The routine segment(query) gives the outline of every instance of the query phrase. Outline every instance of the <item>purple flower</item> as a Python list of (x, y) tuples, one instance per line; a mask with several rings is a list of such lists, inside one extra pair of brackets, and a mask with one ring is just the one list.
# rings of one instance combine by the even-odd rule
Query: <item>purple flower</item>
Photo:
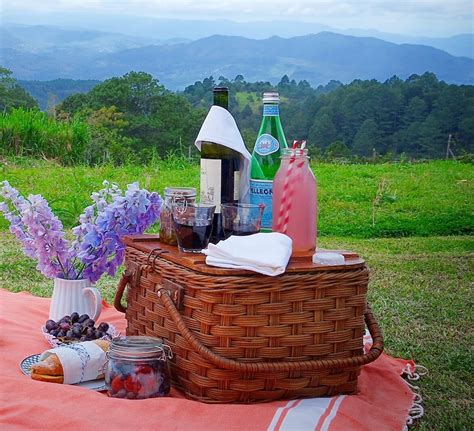
[(8, 182), (4, 181), (0, 190), (0, 195), (8, 201), (0, 204), (0, 210), (10, 223), (10, 230), (21, 242), (26, 255), (38, 261), (37, 269), (48, 277), (68, 277), (70, 268), (69, 253), (68, 254), (69, 243), (64, 238), (63, 226), (59, 220), (52, 212), (46, 200), (38, 195), (31, 195), (26, 199), (20, 195), (18, 191), (10, 186)]
[[(84, 265), (84, 276), (94, 282), (105, 272), (113, 276), (118, 268), (123, 262), (125, 251), (125, 246), (122, 239), (125, 235), (141, 234), (159, 218), (162, 202), (161, 196), (139, 188), (138, 183), (129, 184), (124, 196), (117, 193), (112, 197), (112, 201), (97, 212), (94, 223), (83, 223), (73, 231), (77, 238), (77, 242), (80, 246), (78, 257)], [(79, 234), (83, 240), (79, 242)]]
[(91, 194), (93, 204), (86, 208), (79, 218), (80, 224), (72, 229), (75, 240), (70, 244), (64, 237), (63, 227), (59, 219), (54, 215), (45, 199), (39, 195), (30, 195), (27, 200), (5, 180), (0, 189), (0, 195), (7, 200), (0, 203), (0, 211), (10, 223), (10, 230), (21, 242), (26, 255), (38, 261), (37, 267), (46, 277), (85, 278), (95, 282), (106, 272), (112, 276), (123, 262), (125, 254), (124, 235), (141, 234), (159, 218), (163, 199), (156, 193), (139, 188), (138, 183), (130, 184), (124, 194), (116, 185), (103, 181), (104, 188)]

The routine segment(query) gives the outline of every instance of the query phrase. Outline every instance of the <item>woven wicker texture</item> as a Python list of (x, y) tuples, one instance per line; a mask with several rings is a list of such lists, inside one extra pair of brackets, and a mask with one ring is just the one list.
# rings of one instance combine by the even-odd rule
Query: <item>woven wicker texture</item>
[[(206, 402), (226, 403), (230, 402), (245, 403), (304, 397), (322, 396), (355, 392), (361, 365), (377, 358), (383, 347), (376, 323), (368, 312), (368, 323), (376, 333), (378, 347), (368, 355), (363, 355), (368, 270), (365, 265), (352, 269), (333, 271), (287, 273), (277, 277), (260, 276), (249, 272), (241, 276), (219, 276), (202, 274), (155, 255), (151, 261), (149, 254), (127, 246), (126, 261), (129, 267), (132, 262), (135, 270), (121, 280), (121, 291), (128, 283), (126, 316), (128, 323), (127, 335), (147, 335), (163, 338), (172, 349), (174, 356), (171, 365), (173, 382), (191, 398)], [(166, 283), (183, 287), (182, 307), (177, 311)]]

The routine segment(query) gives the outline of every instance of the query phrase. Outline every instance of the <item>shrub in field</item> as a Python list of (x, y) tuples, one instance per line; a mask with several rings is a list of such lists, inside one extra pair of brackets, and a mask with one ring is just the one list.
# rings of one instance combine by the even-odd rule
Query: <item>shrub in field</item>
[(38, 110), (27, 110), (19, 108), (0, 115), (0, 156), (29, 156), (56, 159), (65, 164), (74, 164), (83, 161), (85, 150), (90, 139), (89, 128), (84, 122), (74, 118), (71, 122), (60, 122)]
[(117, 111), (116, 107), (104, 107), (94, 111), (84, 111), (80, 118), (84, 118), (87, 123), (90, 127), (91, 138), (87, 146), (84, 156), (84, 162), (88, 165), (94, 165), (111, 164), (115, 166), (137, 161), (136, 157), (132, 150), (134, 139), (124, 136), (123, 131), (128, 124), (124, 117), (123, 113)]

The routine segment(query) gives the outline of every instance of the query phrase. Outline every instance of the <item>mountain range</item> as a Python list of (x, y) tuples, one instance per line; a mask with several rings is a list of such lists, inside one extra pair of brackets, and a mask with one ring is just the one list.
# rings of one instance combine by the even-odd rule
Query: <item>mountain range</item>
[[(187, 85), (208, 76), (232, 78), (240, 73), (249, 81), (263, 81), (278, 82), (284, 74), (295, 80), (306, 80), (314, 86), (336, 80), (347, 83), (355, 79), (376, 79), (382, 82), (394, 75), (404, 78), (429, 71), (435, 73), (439, 79), (455, 84), (474, 84), (474, 59), (454, 56), (445, 51), (426, 45), (402, 43), (395, 43), (372, 37), (351, 36), (325, 31), (314, 34), (286, 38), (275, 36), (263, 39), (252, 39), (239, 36), (214, 35), (195, 40), (174, 37), (166, 38), (153, 38), (80, 29), (64, 29), (48, 26), (7, 25), (0, 28), (0, 64), (12, 70), (17, 79), (30, 80), (48, 80), (60, 78), (101, 80), (126, 73), (132, 70), (148, 72), (156, 77), (169, 89), (182, 89)], [(450, 45), (452, 49), (464, 52), (472, 40), (472, 35), (461, 35), (451, 38), (438, 38), (436, 42)], [(403, 39), (402, 35), (392, 35), (393, 38)], [(363, 34), (362, 30), (351, 30)]]
[[(338, 28), (315, 22), (287, 21), (269, 21), (239, 22), (221, 19), (209, 20), (158, 19), (153, 17), (106, 14), (91, 14), (77, 12), (73, 14), (62, 12), (35, 17), (35, 22), (40, 22), (44, 25), (30, 25), (9, 23), (3, 24), (0, 28), (27, 43), (36, 44), (36, 38), (43, 39), (44, 33), (57, 34), (56, 43), (61, 45), (85, 32), (90, 36), (97, 35), (98, 39), (105, 39), (105, 46), (111, 46), (110, 41), (124, 39), (130, 44), (148, 45), (171, 41), (196, 40), (216, 34), (231, 36), (239, 36), (255, 39), (265, 39), (275, 35), (285, 38), (315, 34), (325, 31), (359, 37), (372, 37), (399, 44), (403, 43), (427, 45), (443, 50), (455, 56), (464, 56), (474, 58), (474, 34), (462, 34), (446, 37), (420, 36), (390, 33), (373, 29), (347, 28)], [(88, 43), (94, 43), (91, 37), (87, 37)], [(7, 15), (3, 22), (9, 20)]]

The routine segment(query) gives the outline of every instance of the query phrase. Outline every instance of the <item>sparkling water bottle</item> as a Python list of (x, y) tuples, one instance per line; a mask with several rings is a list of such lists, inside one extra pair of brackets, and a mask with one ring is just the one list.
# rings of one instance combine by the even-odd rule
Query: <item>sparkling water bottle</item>
[(265, 92), (263, 95), (263, 118), (253, 152), (252, 157), (250, 179), (250, 202), (253, 204), (265, 204), (265, 210), (262, 219), (262, 229), (272, 229), (272, 206), (273, 180), (277, 172), (280, 165), (281, 150), (288, 147), (281, 123), (279, 113), (279, 94), (276, 92)]

